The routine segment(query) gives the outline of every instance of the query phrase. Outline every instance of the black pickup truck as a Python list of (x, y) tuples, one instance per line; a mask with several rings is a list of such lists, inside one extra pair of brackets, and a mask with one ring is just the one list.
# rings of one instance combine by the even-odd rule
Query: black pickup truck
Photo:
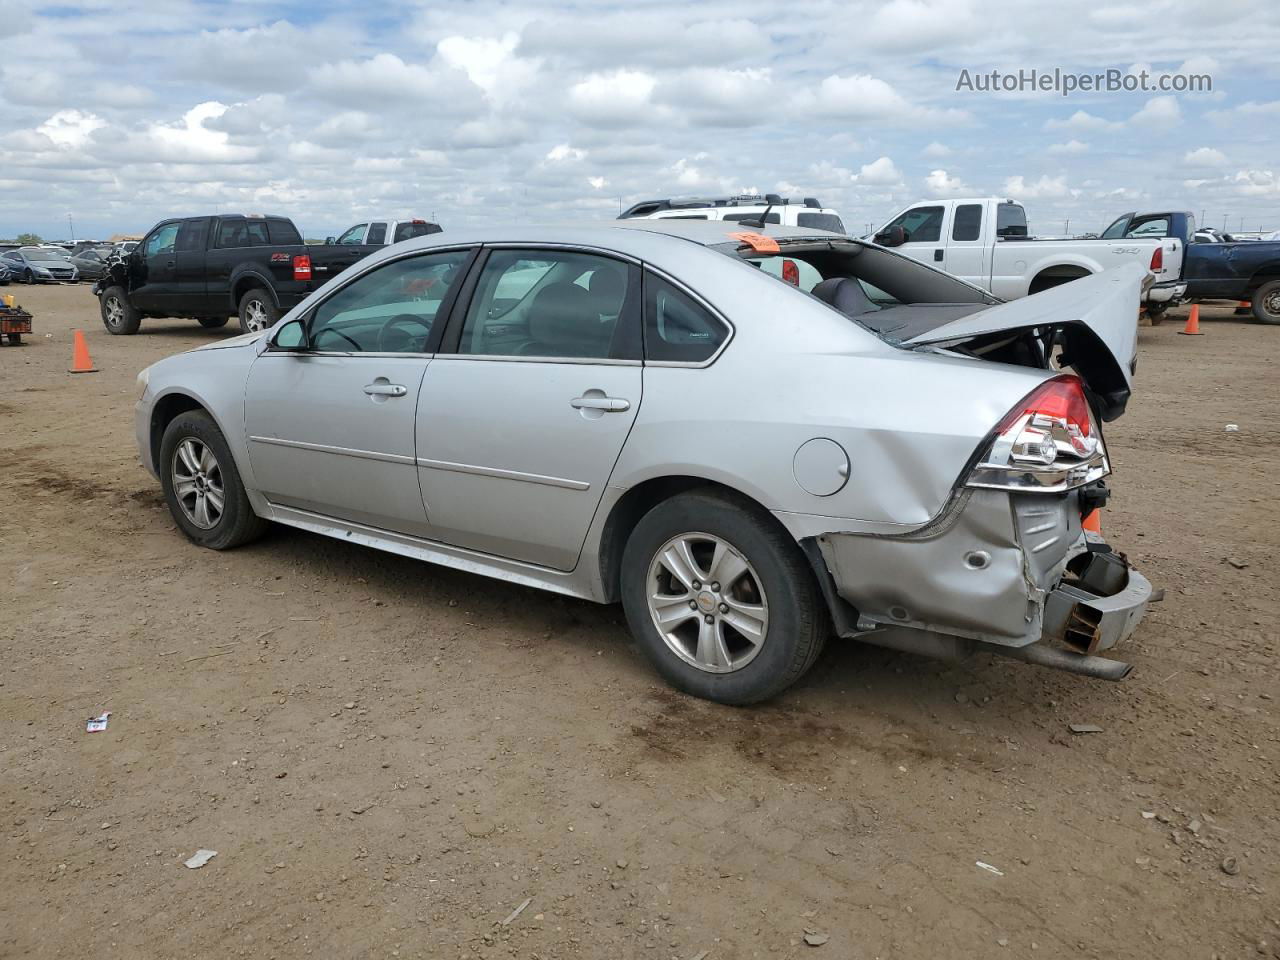
[(167, 219), (154, 226), (126, 258), (114, 260), (92, 290), (99, 299), (103, 324), (112, 335), (136, 334), (144, 317), (189, 317), (208, 328), (223, 327), (231, 316), (238, 316), (242, 332), (256, 332), (267, 328), (321, 284), (382, 246), (378, 245), (306, 245), (292, 221), (282, 216), (223, 215)]

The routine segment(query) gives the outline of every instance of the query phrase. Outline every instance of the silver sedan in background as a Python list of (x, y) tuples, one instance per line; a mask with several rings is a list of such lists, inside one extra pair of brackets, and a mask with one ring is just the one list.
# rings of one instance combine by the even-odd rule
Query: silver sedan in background
[(1137, 266), (1123, 267), (1006, 305), (962, 281), (862, 240), (801, 228), (667, 221), (620, 221), (612, 224), (444, 233), (396, 244), (330, 281), (264, 334), (248, 334), (162, 360), (140, 373), (136, 431), (143, 464), (158, 477), (177, 525), (196, 543), (222, 550), (258, 537), (271, 521), (500, 579), (623, 607), (635, 640), (667, 681), (694, 695), (737, 705), (769, 699), (803, 676), (832, 635), (953, 659), (981, 650), (1115, 680), (1129, 665), (1101, 655), (1131, 634), (1150, 596), (1150, 585), (1081, 521), (1105, 501), (1109, 463), (1100, 425), (1120, 415), (1130, 395), (1140, 294), (1151, 278)]

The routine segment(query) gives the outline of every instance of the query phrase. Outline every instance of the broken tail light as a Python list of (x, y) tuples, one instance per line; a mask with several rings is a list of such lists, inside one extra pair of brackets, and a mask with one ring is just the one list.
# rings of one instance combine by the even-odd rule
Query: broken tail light
[(1044, 382), (1012, 409), (998, 424), (984, 443), (987, 453), (972, 470), (966, 482), (971, 487), (1025, 491), (1062, 492), (1096, 481), (1110, 472), (1103, 442), (1079, 378), (1073, 375), (1063, 375)]
[(791, 259), (784, 259), (782, 263), (782, 279), (786, 282), (798, 287), (800, 283), (799, 269), (797, 263)]
[(293, 279), (296, 281), (310, 281), (312, 278), (312, 265), (310, 255), (295, 255), (292, 260), (293, 268)]

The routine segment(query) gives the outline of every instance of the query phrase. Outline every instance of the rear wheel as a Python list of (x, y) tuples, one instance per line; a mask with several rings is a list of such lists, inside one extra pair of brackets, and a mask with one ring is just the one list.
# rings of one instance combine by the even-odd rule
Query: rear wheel
[(17, 333), (7, 333), (8, 344), (13, 345), (19, 345), (21, 342), (21, 334)]
[(1280, 280), (1275, 280), (1265, 283), (1254, 291), (1251, 298), (1253, 314), (1258, 322), (1268, 324), (1280, 324)]
[(1168, 307), (1168, 303), (1148, 303), (1145, 307), (1146, 312), (1153, 326), (1161, 323)]
[(712, 492), (693, 492), (679, 495), (655, 507), (639, 521), (624, 547), (621, 575), (622, 598), (629, 626), (642, 650), (667, 682), (689, 694), (727, 704), (749, 704), (773, 697), (795, 682), (813, 665), (825, 642), (828, 626), (819, 591), (807, 563), (793, 539), (766, 514), (734, 497)]
[(203, 317), (197, 319), (201, 327), (208, 329), (216, 329), (224, 326), (229, 322), (229, 317)]
[(197, 544), (219, 550), (231, 548), (258, 538), (269, 524), (253, 512), (225, 438), (212, 419), (202, 411), (190, 411), (175, 418), (165, 430), (161, 444), (159, 470), (166, 499), (174, 520), (186, 535)]
[(136, 333), (140, 326), (141, 314), (129, 303), (123, 287), (113, 286), (104, 291), (100, 299), (100, 307), (103, 323), (108, 332), (114, 335), (131, 335)]
[(279, 318), (280, 314), (268, 292), (262, 289), (253, 289), (244, 294), (239, 303), (239, 318), (241, 330), (245, 333), (257, 333), (271, 328)]

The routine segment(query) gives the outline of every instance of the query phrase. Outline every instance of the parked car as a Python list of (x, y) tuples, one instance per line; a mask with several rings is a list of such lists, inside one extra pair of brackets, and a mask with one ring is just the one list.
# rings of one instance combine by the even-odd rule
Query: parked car
[(439, 225), (420, 218), (405, 219), (385, 218), (377, 218), (370, 221), (357, 224), (344, 231), (336, 238), (331, 237), (325, 242), (345, 246), (380, 246), (443, 231)]
[(231, 315), (238, 315), (242, 332), (259, 332), (273, 325), (280, 315), (297, 304), (317, 286), (380, 247), (348, 245), (305, 245), (293, 222), (283, 216), (227, 215), (167, 219), (156, 225), (130, 254), (109, 264), (105, 274), (92, 289), (99, 298), (104, 327), (113, 334), (136, 334), (144, 317), (189, 317), (208, 329), (224, 326)]
[(108, 247), (101, 248), (86, 248), (68, 258), (76, 268), (81, 279), (100, 279), (105, 273), (112, 250)]
[(385, 248), (307, 297), (271, 329), (161, 360), (140, 373), (136, 431), (142, 462), (158, 477), (177, 526), (197, 544), (223, 550), (256, 538), (271, 521), (553, 592), (623, 605), (633, 635), (664, 678), (688, 693), (728, 703), (749, 703), (777, 694), (810, 669), (830, 633), (904, 650), (958, 657), (977, 649), (1116, 680), (1130, 665), (1099, 655), (1126, 638), (1141, 618), (1151, 585), (1081, 523), (1105, 498), (1110, 462), (1099, 424), (1122, 414), (1129, 395), (1145, 266), (1133, 264), (1013, 303), (882, 247), (827, 232), (772, 226), (742, 234), (729, 224), (626, 220), (597, 226), (499, 229), (432, 235)]
[(44, 283), (64, 281), (75, 281), (78, 277), (77, 270), (67, 257), (52, 251), (37, 247), (22, 247), (0, 255), (13, 277), (26, 283)]
[(845, 228), (838, 211), (823, 207), (817, 199), (810, 197), (798, 202), (775, 194), (759, 195), (751, 194), (722, 197), (696, 198), (675, 198), (647, 200), (634, 204), (620, 215), (618, 219), (649, 219), (712, 220), (732, 222), (752, 221), (761, 218), (763, 223), (821, 229), (843, 234)]
[(1029, 237), (1025, 208), (1010, 199), (988, 198), (925, 201), (911, 205), (889, 221), (873, 236), (876, 242), (983, 287), (1004, 300), (1033, 294), (1131, 262), (1142, 263), (1156, 278), (1145, 294), (1147, 304), (1167, 304), (1179, 301), (1184, 293), (1180, 278), (1183, 251), (1189, 237), (1129, 235), (1120, 238), (1044, 240)]
[[(1234, 239), (1230, 234), (1220, 234), (1210, 228), (1211, 233), (1219, 238), (1209, 241), (1196, 240), (1187, 246), (1181, 267), (1181, 278), (1186, 284), (1185, 296), (1189, 299), (1225, 299), (1250, 302), (1254, 318), (1260, 323), (1280, 324), (1280, 241)], [(1194, 215), (1186, 211), (1127, 213), (1113, 223), (1107, 230), (1127, 237), (1139, 230), (1143, 236), (1202, 236), (1206, 228), (1196, 228)]]
[(0, 285), (7, 285), (11, 282), (12, 276), (8, 267), (5, 262), (3, 256), (0, 256)]

